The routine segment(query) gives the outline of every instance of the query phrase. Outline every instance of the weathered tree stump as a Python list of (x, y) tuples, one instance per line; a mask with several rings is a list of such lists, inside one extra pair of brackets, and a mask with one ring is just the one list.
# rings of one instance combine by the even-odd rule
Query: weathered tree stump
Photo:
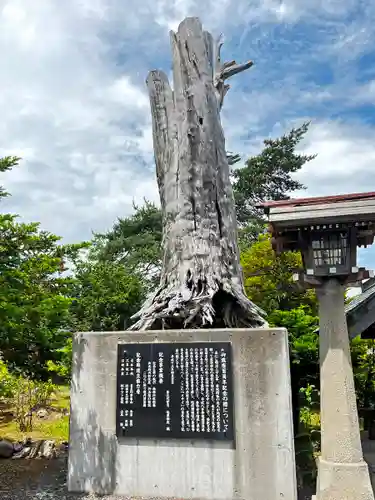
[(247, 298), (244, 291), (237, 239), (237, 227), (233, 194), (229, 176), (230, 172), (225, 147), (225, 141), (220, 119), (220, 110), (229, 87), (225, 82), (230, 77), (253, 66), (251, 61), (239, 65), (234, 61), (222, 64), (220, 58), (221, 38), (215, 47), (211, 34), (203, 30), (198, 18), (187, 18), (180, 24), (177, 33), (171, 32), (174, 90), (170, 87), (167, 76), (162, 71), (151, 71), (147, 79), (151, 105), (153, 129), (153, 139), (158, 185), (163, 216), (163, 265), (160, 286), (150, 297), (134, 318), (139, 320), (131, 327), (132, 330), (194, 328), (253, 327), (265, 325), (264, 313)]

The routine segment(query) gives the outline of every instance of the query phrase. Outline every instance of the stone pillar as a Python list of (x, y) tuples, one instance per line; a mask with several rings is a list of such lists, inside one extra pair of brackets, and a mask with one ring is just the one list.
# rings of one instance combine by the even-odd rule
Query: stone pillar
[(363, 458), (352, 366), (351, 362), (349, 340), (344, 307), (344, 286), (336, 279), (327, 279), (317, 289), (319, 304), (320, 328), (320, 379), (321, 401), (321, 453), (318, 469), (317, 500), (373, 500), (374, 496), (371, 485), (368, 467)]

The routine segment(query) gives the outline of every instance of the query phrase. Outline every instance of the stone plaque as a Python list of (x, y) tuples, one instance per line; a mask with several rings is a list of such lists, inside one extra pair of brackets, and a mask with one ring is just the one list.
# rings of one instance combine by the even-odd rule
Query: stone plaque
[(118, 437), (178, 438), (228, 440), (234, 440), (233, 423), (233, 397), (231, 355), (231, 343), (208, 342), (210, 343), (186, 343), (118, 344), (117, 401), (116, 432)]

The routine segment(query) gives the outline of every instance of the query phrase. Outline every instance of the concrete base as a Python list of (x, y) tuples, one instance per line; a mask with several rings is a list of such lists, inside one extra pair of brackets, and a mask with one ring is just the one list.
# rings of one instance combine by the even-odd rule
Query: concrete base
[(369, 475), (368, 466), (364, 461), (357, 463), (338, 463), (328, 462), (320, 458), (318, 464), (318, 476), (316, 500), (374, 500), (374, 495)]
[[(73, 345), (73, 369), (71, 391), (71, 410), (68, 491), (117, 495), (126, 497), (222, 500), (297, 500), (293, 435), (288, 343), (286, 329), (240, 329), (236, 330), (200, 330), (93, 333), (80, 333), (75, 335)], [(231, 342), (235, 409), (235, 443), (204, 440), (117, 439), (115, 432), (117, 343), (206, 342), (210, 341)]]

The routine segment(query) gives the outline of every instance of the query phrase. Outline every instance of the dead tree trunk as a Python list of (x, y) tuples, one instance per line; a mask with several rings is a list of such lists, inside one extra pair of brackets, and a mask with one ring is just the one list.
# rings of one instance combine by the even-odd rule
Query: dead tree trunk
[(237, 242), (237, 228), (233, 195), (229, 175), (229, 169), (220, 117), (220, 110), (229, 87), (224, 80), (251, 67), (252, 61), (238, 66), (234, 61), (222, 65), (220, 59), (221, 39), (215, 47), (210, 33), (204, 31), (198, 18), (187, 18), (180, 24), (177, 33), (171, 32), (174, 90), (170, 86), (166, 75), (159, 71), (151, 71), (147, 79), (152, 113), (154, 152), (163, 219), (163, 265), (160, 286), (134, 317), (139, 320), (132, 326), (131, 330), (186, 328), (254, 327), (264, 325), (263, 312), (245, 296)]

